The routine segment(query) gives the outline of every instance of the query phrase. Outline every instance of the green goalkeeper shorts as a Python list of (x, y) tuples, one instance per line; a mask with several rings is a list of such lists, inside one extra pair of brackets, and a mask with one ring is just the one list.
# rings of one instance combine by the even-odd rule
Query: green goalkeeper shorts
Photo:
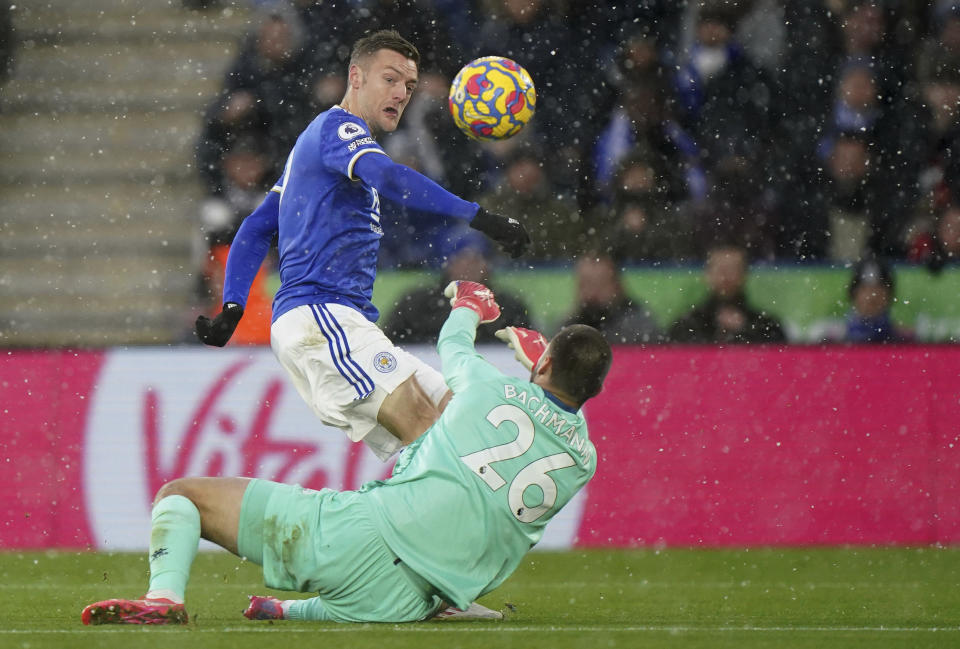
[(329, 489), (315, 490), (253, 478), (246, 489), (241, 506), (238, 534), (238, 548), (240, 555), (262, 566), (265, 585), (276, 589), (318, 594), (330, 619), (341, 621), (370, 621), (399, 622), (426, 619), (438, 610), (440, 602), (429, 583), (408, 568), (391, 551), (375, 528), (369, 508), (359, 492), (341, 492)]

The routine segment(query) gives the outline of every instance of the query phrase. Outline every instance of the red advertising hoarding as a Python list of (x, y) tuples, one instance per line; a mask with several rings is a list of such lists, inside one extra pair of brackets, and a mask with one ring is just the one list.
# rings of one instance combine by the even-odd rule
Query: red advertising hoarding
[[(770, 347), (766, 348), (620, 347), (604, 392), (586, 406), (586, 416), (600, 458), (597, 474), (586, 490), (552, 522), (542, 547), (663, 545), (683, 546), (960, 543), (960, 349), (949, 347)], [(389, 474), (390, 467), (337, 431), (322, 426), (292, 388), (268, 348), (209, 350), (184, 348), (82, 352), (6, 351), (0, 364), (0, 458), (0, 495), (8, 505), (0, 533), (0, 548), (77, 547), (136, 549), (146, 547), (151, 497), (164, 481), (183, 475), (250, 475), (318, 487), (351, 488)], [(510, 351), (497, 347), (483, 351), (497, 367), (523, 376)], [(426, 347), (410, 350), (436, 365), (434, 350)]]

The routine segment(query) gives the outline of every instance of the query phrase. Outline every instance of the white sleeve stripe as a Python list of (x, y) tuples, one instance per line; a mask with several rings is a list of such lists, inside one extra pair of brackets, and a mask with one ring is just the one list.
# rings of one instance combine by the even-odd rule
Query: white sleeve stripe
[(351, 159), (348, 165), (347, 172), (348, 179), (356, 180), (353, 176), (353, 170), (357, 160), (363, 155), (369, 153), (377, 153), (387, 155), (386, 152), (378, 148), (366, 148), (358, 151)]

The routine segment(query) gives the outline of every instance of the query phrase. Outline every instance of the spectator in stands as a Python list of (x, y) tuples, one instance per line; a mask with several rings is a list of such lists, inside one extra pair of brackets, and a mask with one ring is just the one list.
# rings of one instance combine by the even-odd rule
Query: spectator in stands
[(576, 35), (576, 43), (589, 42), (600, 55), (599, 61), (603, 66), (605, 85), (618, 90), (649, 77), (675, 49), (684, 10), (683, 4), (664, 0), (651, 0), (641, 3), (618, 3), (604, 7), (604, 11), (592, 13), (589, 21), (570, 19), (568, 7), (567, 21)]
[(574, 257), (582, 248), (582, 235), (583, 225), (573, 200), (558, 200), (548, 180), (544, 162), (545, 158), (544, 152), (533, 144), (518, 147), (507, 154), (502, 181), (491, 191), (477, 200), (494, 212), (511, 214), (520, 221), (528, 231), (538, 233), (525, 257), (535, 261), (566, 261)]
[[(398, 344), (433, 344), (449, 313), (449, 300), (443, 296), (443, 287), (453, 280), (464, 280), (482, 283), (494, 291), (501, 308), (501, 318), (497, 322), (510, 322), (512, 326), (533, 328), (528, 308), (522, 300), (496, 284), (491, 268), (489, 243), (481, 236), (468, 233), (456, 239), (448, 252), (448, 258), (443, 270), (443, 280), (439, 283), (415, 289), (399, 298), (383, 329), (388, 338)], [(493, 323), (478, 326), (476, 341), (480, 343), (497, 342), (493, 333), (503, 325)]]
[(304, 47), (313, 70), (313, 100), (318, 112), (324, 111), (342, 99), (346, 89), (343, 71), (348, 65), (351, 47), (357, 36), (359, 21), (354, 18), (348, 2), (305, 0), (294, 0), (294, 4), (304, 28), (305, 40)]
[(902, 44), (901, 21), (915, 22), (916, 18), (905, 6), (910, 3), (888, 3), (881, 0), (844, 0), (840, 9), (835, 15), (841, 30), (839, 66), (849, 60), (871, 60), (878, 75), (880, 93), (887, 98), (895, 96), (908, 78), (909, 67), (905, 58), (906, 53)]
[[(612, 131), (616, 138), (600, 147), (593, 146), (589, 151), (592, 166), (605, 177), (596, 187), (585, 187), (580, 191), (589, 191), (588, 200), (596, 201), (595, 192), (608, 182), (620, 159), (634, 143), (630, 133), (628, 111), (635, 103), (625, 98), (628, 89), (635, 86), (642, 86), (650, 80), (658, 81), (656, 91), (665, 90), (659, 99), (665, 104), (669, 104), (669, 92), (664, 83), (668, 68), (661, 62), (664, 57), (659, 48), (656, 25), (644, 19), (629, 26), (621, 24), (616, 31), (623, 34), (622, 38), (611, 44), (611, 56), (603, 71), (606, 82), (602, 86), (602, 92), (596, 93), (596, 114), (602, 117), (596, 120), (597, 140), (610, 138), (610, 133), (604, 135), (604, 131)], [(620, 11), (627, 15), (631, 12), (628, 6), (621, 6)], [(605, 157), (597, 159), (597, 152), (602, 152)]]
[(946, 52), (953, 56), (960, 56), (960, 2), (956, 0), (936, 0), (930, 8), (933, 20), (933, 36), (938, 47), (942, 47)]
[(268, 141), (249, 135), (235, 140), (219, 162), (218, 175), (223, 179), (218, 188), (201, 203), (200, 214), (200, 229), (207, 246), (230, 243), (241, 221), (259, 205), (265, 192), (269, 190), (275, 180), (272, 162), (273, 150)]
[[(903, 255), (903, 233), (913, 206), (919, 195), (918, 174), (924, 157), (925, 121), (922, 116), (923, 111), (913, 100), (910, 79), (911, 68), (903, 46), (906, 34), (917, 26), (915, 11), (905, 3), (886, 3), (875, 0), (847, 0), (830, 14), (830, 28), (836, 30), (837, 38), (832, 48), (828, 42), (823, 56), (833, 61), (827, 77), (838, 79), (830, 90), (833, 94), (825, 99), (830, 107), (824, 110), (822, 127), (829, 140), (833, 135), (843, 133), (866, 139), (871, 168), (886, 170), (883, 175), (876, 172), (870, 173), (872, 186), (866, 190), (869, 215), (867, 245), (871, 255)], [(895, 182), (890, 182), (887, 173), (897, 176)]]
[(784, 16), (784, 8), (785, 0), (748, 0), (744, 6), (743, 14), (736, 23), (736, 38), (752, 61), (772, 74), (776, 74), (783, 70), (784, 59), (783, 55), (786, 43), (786, 26)]
[(421, 55), (421, 79), (426, 75), (438, 74), (450, 80), (464, 62), (464, 55), (459, 46), (453, 39), (445, 16), (435, 10), (433, 2), (424, 2), (420, 0), (367, 0), (357, 4), (353, 11), (357, 26), (356, 38), (380, 29), (395, 29), (416, 44)]
[(613, 181), (614, 197), (612, 205), (599, 206), (591, 217), (586, 231), (589, 240), (594, 242), (594, 247), (609, 253), (622, 265), (662, 261), (687, 261), (695, 257), (695, 227), (691, 220), (692, 210), (671, 201), (662, 176), (658, 173), (654, 161), (656, 157), (638, 146), (622, 163)]
[[(575, 177), (556, 176), (556, 184), (576, 187), (581, 211), (592, 211), (599, 199), (609, 206), (610, 196), (597, 196), (598, 187), (592, 182), (593, 170), (596, 165), (594, 144), (611, 121), (610, 117), (615, 110), (622, 129), (624, 106), (630, 106), (630, 102), (622, 100), (627, 87), (641, 84), (659, 75), (662, 81), (668, 74), (663, 63), (674, 48), (683, 12), (683, 4), (664, 0), (650, 0), (643, 2), (607, 4), (602, 11), (592, 13), (589, 21), (570, 14), (579, 8), (567, 3), (567, 22), (573, 32), (573, 40), (582, 54), (576, 62), (581, 76), (577, 84), (579, 106), (577, 111), (581, 117), (577, 136), (583, 144), (580, 148), (582, 158)], [(612, 158), (608, 164), (606, 182), (618, 162)], [(633, 142), (627, 142), (624, 147), (629, 148)]]
[(908, 261), (925, 264), (929, 270), (936, 273), (942, 270), (945, 265), (957, 263), (960, 259), (960, 207), (953, 205), (948, 205), (937, 212), (932, 223), (927, 226), (921, 225), (913, 233), (909, 242)]
[[(597, 60), (596, 44), (592, 41), (574, 43), (574, 31), (564, 9), (548, 0), (490, 0), (491, 9), (480, 26), (476, 48), (469, 58), (494, 53), (516, 60), (530, 73), (538, 89), (536, 117), (526, 128), (542, 136), (553, 145), (546, 162), (548, 166), (548, 177), (577, 179), (582, 153), (580, 144), (593, 126), (592, 119), (596, 107), (592, 90), (603, 81), (595, 69)], [(556, 88), (560, 92), (550, 92), (549, 88)]]
[(848, 293), (851, 304), (851, 309), (846, 319), (844, 341), (855, 343), (885, 343), (908, 342), (912, 337), (910, 333), (896, 326), (891, 319), (890, 309), (894, 295), (894, 279), (889, 267), (879, 259), (869, 258), (857, 263), (854, 267)]
[(777, 229), (777, 257), (785, 259), (818, 260), (826, 258), (828, 224), (822, 186), (824, 182), (822, 171), (823, 162), (816, 154), (817, 144), (822, 137), (831, 106), (834, 89), (826, 80), (834, 77), (840, 46), (840, 28), (835, 18), (836, 3), (830, 4), (828, 0), (784, 0), (786, 35), (784, 62), (778, 75), (781, 92), (789, 96), (789, 101), (783, 101), (772, 146), (776, 153), (776, 163), (783, 173), (773, 175), (773, 184), (778, 196), (782, 218)]
[[(845, 134), (863, 140), (871, 168), (888, 170), (898, 176), (896, 184), (881, 179), (876, 170), (866, 169), (867, 184), (860, 188), (865, 201), (867, 236), (863, 245), (875, 254), (901, 254), (903, 233), (912, 207), (918, 196), (918, 177), (924, 146), (924, 110), (905, 97), (884, 97), (874, 61), (852, 58), (839, 68), (833, 107), (825, 127), (825, 135), (821, 141), (821, 158), (831, 154), (831, 146), (838, 136)], [(860, 258), (856, 251), (843, 257), (849, 260)], [(835, 248), (838, 240), (834, 236), (830, 242)], [(840, 152), (851, 147), (846, 144), (840, 146)]]
[(342, 71), (347, 68), (352, 44), (356, 39), (358, 20), (354, 19), (350, 3), (310, 0), (293, 0), (305, 34), (304, 51), (310, 71), (307, 77), (310, 81), (309, 98), (314, 113), (325, 111), (340, 101), (346, 93), (346, 79)]
[[(251, 93), (244, 91), (230, 93), (224, 92), (207, 108), (201, 133), (196, 149), (198, 168), (208, 194), (215, 195), (222, 193), (225, 182), (222, 162), (226, 153), (238, 139), (255, 139), (265, 142), (270, 140), (269, 118), (261, 103), (257, 102)], [(271, 163), (278, 176), (281, 166), (275, 155), (271, 155)]]
[(782, 72), (785, 87), (792, 89), (789, 102), (782, 106), (789, 111), (793, 106), (799, 114), (808, 113), (812, 123), (822, 123), (830, 108), (833, 89), (825, 80), (836, 77), (836, 71), (851, 61), (870, 61), (877, 76), (882, 96), (891, 97), (898, 93), (908, 79), (909, 69), (905, 55), (911, 46), (909, 35), (916, 30), (918, 16), (910, 5), (919, 3), (885, 2), (881, 0), (784, 0), (784, 12), (787, 40)]
[(681, 109), (679, 117), (682, 125), (692, 134), (700, 150), (704, 165), (708, 174), (719, 160), (729, 155), (739, 155), (759, 160), (762, 168), (771, 137), (773, 120), (777, 112), (773, 104), (777, 96), (773, 81), (764, 70), (753, 63), (745, 54), (734, 36), (737, 23), (748, 7), (746, 3), (733, 0), (704, 0), (698, 13), (693, 44), (678, 68), (676, 79)]
[(911, 70), (905, 57), (912, 31), (917, 28), (916, 15), (911, 3), (870, 0), (784, 0), (784, 14), (787, 38), (784, 63), (778, 76), (783, 101), (778, 103), (778, 125), (771, 145), (777, 152), (776, 166), (782, 173), (773, 175), (779, 205), (778, 256), (805, 259), (824, 259), (828, 253), (827, 197), (822, 194), (824, 158), (814, 152), (824, 133), (831, 131), (831, 117), (838, 94), (836, 84), (831, 82), (848, 63), (868, 61), (877, 89), (877, 106), (882, 109), (879, 131), (869, 133), (857, 132), (858, 137), (872, 136), (874, 143), (870, 150), (873, 164), (896, 169), (897, 182), (886, 185), (893, 188), (907, 180), (908, 185), (898, 194), (878, 198), (879, 202), (889, 201), (889, 223), (882, 218), (872, 232), (870, 246), (895, 253), (897, 235), (915, 198), (910, 187), (919, 157), (917, 128), (923, 124), (912, 107), (904, 106), (903, 92)]
[(879, 91), (875, 70), (869, 60), (855, 59), (841, 66), (837, 73), (838, 77), (832, 112), (828, 122), (828, 133), (873, 131), (882, 114)]
[(921, 100), (928, 114), (928, 127), (923, 159), (923, 166), (919, 174), (921, 195), (926, 196), (933, 210), (939, 210), (960, 200), (960, 138), (960, 2), (948, 4), (935, 14), (935, 32), (919, 48), (916, 64)]
[(709, 292), (703, 301), (670, 327), (668, 337), (672, 342), (693, 343), (782, 343), (786, 341), (781, 324), (775, 317), (751, 306), (744, 292), (748, 270), (747, 252), (741, 247), (732, 245), (718, 245), (708, 252), (704, 275)]
[(757, 160), (737, 155), (728, 155), (720, 159), (712, 172), (709, 192), (705, 200), (690, 205), (689, 210), (693, 213), (691, 231), (695, 238), (698, 257), (702, 259), (706, 251), (717, 241), (735, 241), (744, 247), (750, 259), (772, 259), (776, 253), (776, 228), (779, 223), (775, 194), (770, 184), (762, 180), (764, 174)]
[(812, 154), (810, 144), (817, 136), (817, 130), (824, 124), (831, 105), (832, 86), (824, 81), (832, 77), (837, 67), (841, 48), (841, 30), (836, 15), (836, 4), (826, 0), (784, 0), (784, 19), (786, 27), (784, 62), (779, 78), (784, 91), (790, 91), (790, 102), (783, 102), (784, 118), (790, 121), (793, 128), (786, 130), (786, 135), (797, 134), (792, 144)]
[(644, 0), (644, 2), (628, 3), (617, 3), (620, 14), (616, 15), (613, 8), (606, 9), (617, 20), (618, 28), (612, 31), (615, 43), (623, 42), (626, 38), (640, 30), (652, 35), (661, 58), (667, 54), (676, 51), (686, 3), (680, 3), (673, 0)]
[(278, 150), (286, 152), (315, 113), (310, 101), (310, 92), (315, 71), (305, 47), (307, 36), (300, 15), (286, 3), (270, 3), (258, 13), (255, 32), (245, 45), (226, 76), (225, 89), (228, 93), (249, 92), (256, 102), (262, 104), (267, 114), (270, 136)]
[(479, 36), (477, 27), (480, 23), (480, 16), (484, 15), (487, 9), (488, 0), (432, 0), (432, 4), (436, 10), (445, 20), (451, 40), (458, 44), (465, 55), (476, 50), (476, 42)]
[(669, 104), (671, 91), (659, 73), (635, 82), (626, 84), (616, 107), (611, 113), (595, 144), (593, 158), (596, 191), (600, 200), (608, 205), (617, 189), (613, 182), (616, 172), (625, 159), (638, 150), (646, 152), (658, 175), (658, 185), (664, 190), (664, 199), (675, 202), (689, 198), (702, 198), (706, 192), (706, 182), (700, 163), (699, 147), (691, 136), (673, 117)]
[(838, 13), (842, 30), (842, 41), (844, 53), (849, 57), (858, 57), (869, 56), (876, 53), (881, 47), (886, 33), (886, 24), (882, 6), (875, 0), (850, 0), (839, 3), (841, 9)]
[(635, 85), (662, 73), (661, 56), (659, 51), (656, 37), (650, 24), (643, 22), (625, 34), (623, 40), (617, 44), (615, 55), (605, 71), (610, 84), (614, 87), (621, 90), (631, 85)]
[(842, 134), (834, 140), (828, 154), (825, 167), (826, 176), (823, 191), (827, 198), (830, 240), (828, 253), (831, 259), (842, 261), (854, 261), (862, 257), (867, 251), (873, 215), (875, 211), (884, 207), (877, 202), (875, 173), (877, 168), (866, 138), (853, 134)]
[(946, 263), (957, 263), (960, 259), (960, 208), (952, 206), (943, 211), (940, 215), (937, 224), (937, 238), (945, 264)]
[(592, 250), (583, 254), (577, 261), (575, 267), (577, 285), (576, 310), (566, 318), (563, 326), (574, 324), (587, 324), (601, 331), (611, 344), (628, 344), (657, 343), (662, 341), (661, 331), (649, 307), (641, 300), (635, 299), (628, 295), (622, 281), (621, 270), (612, 256), (602, 251)]
[[(312, 117), (315, 111), (310, 99), (313, 69), (303, 49), (305, 35), (303, 25), (297, 13), (284, 3), (274, 3), (263, 8), (256, 14), (255, 27), (226, 75), (223, 94), (207, 108), (204, 125), (197, 147), (198, 166), (210, 192), (217, 193), (223, 180), (218, 162), (237, 138), (249, 135), (261, 137), (271, 142), (277, 157), (289, 150), (299, 133)], [(272, 165), (278, 174), (284, 161), (275, 158)]]

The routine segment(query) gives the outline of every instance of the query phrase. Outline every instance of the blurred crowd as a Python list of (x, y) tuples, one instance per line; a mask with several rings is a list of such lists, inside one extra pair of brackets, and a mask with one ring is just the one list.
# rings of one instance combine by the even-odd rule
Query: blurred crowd
[[(276, 178), (297, 135), (315, 115), (343, 99), (350, 47), (359, 36), (379, 28), (395, 28), (421, 50), (420, 85), (397, 130), (380, 141), (394, 160), (410, 165), (462, 197), (523, 221), (535, 241), (525, 265), (576, 264), (577, 273), (616, 273), (627, 265), (674, 263), (716, 265), (727, 250), (726, 265), (771, 261), (872, 264), (879, 282), (889, 262), (925, 264), (933, 273), (960, 256), (960, 0), (633, 0), (629, 2), (555, 0), (266, 0), (254, 3), (251, 30), (224, 79), (222, 94), (208, 107), (197, 149), (198, 164), (208, 195), (200, 214), (203, 246), (220, 251)], [(529, 71), (537, 86), (537, 115), (518, 137), (486, 145), (472, 141), (457, 131), (446, 109), (450, 81), (464, 62), (491, 53), (515, 59)], [(446, 267), (464, 237), (463, 225), (385, 207), (388, 231), (381, 244), (381, 268)], [(783, 335), (776, 323), (763, 322), (739, 296), (721, 294), (704, 311), (662, 333), (630, 316), (642, 340), (741, 336), (758, 332), (771, 341)], [(197, 7), (216, 8), (217, 0), (184, 0)]]

